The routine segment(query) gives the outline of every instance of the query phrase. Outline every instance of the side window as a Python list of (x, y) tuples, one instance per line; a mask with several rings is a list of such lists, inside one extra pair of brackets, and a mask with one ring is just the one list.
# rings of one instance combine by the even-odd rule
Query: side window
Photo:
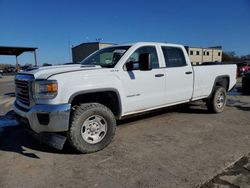
[(149, 53), (150, 55), (152, 66), (153, 70), (155, 68), (159, 68), (159, 64), (156, 48), (152, 46), (147, 46), (139, 48), (129, 57), (130, 58), (126, 61), (129, 62), (133, 62), (133, 70), (138, 70), (139, 68), (139, 58), (140, 54)]
[(166, 67), (178, 67), (185, 66), (187, 65), (182, 49), (177, 47), (167, 47), (163, 46), (162, 49), (164, 55)]
[(113, 53), (111, 52), (106, 52), (108, 53), (104, 53), (100, 55), (100, 59), (98, 63), (97, 61), (97, 64), (102, 64), (100, 65), (104, 64), (108, 64), (112, 63), (113, 55)]

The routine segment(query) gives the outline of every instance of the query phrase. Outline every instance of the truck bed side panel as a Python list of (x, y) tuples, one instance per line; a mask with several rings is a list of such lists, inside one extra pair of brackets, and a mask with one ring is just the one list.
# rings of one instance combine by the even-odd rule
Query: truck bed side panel
[(211, 94), (216, 78), (220, 76), (228, 76), (229, 78), (229, 90), (233, 88), (236, 83), (236, 65), (208, 65), (206, 66), (193, 66), (194, 72), (194, 85), (193, 100), (201, 98), (205, 98), (209, 96)]

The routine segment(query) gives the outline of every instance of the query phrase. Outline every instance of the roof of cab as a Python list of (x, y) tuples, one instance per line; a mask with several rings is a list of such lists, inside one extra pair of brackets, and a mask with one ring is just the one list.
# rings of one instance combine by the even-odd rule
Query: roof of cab
[(152, 45), (162, 45), (177, 46), (184, 46), (179, 44), (168, 43), (166, 42), (167, 43), (159, 42), (134, 42), (136, 43), (121, 44), (116, 45), (107, 47), (107, 48), (117, 46), (117, 47), (130, 46), (137, 46)]

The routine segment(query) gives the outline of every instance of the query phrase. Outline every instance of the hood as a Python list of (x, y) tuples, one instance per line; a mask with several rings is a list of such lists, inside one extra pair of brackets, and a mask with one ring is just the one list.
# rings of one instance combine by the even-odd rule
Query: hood
[(40, 79), (46, 79), (51, 76), (56, 74), (60, 74), (70, 72), (80, 71), (96, 69), (100, 69), (102, 67), (100, 66), (85, 65), (77, 64), (75, 65), (67, 65), (51, 66), (35, 68), (31, 69), (21, 72), (19, 73), (25, 74), (29, 74), (34, 75), (35, 79), (39, 78)]

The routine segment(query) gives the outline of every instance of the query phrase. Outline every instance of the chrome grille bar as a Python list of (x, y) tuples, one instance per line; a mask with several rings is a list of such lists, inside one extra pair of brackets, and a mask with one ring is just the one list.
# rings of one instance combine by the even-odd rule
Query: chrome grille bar
[(31, 84), (33, 79), (34, 79), (32, 75), (29, 75), (17, 74), (15, 78), (16, 94), (16, 100), (23, 105), (27, 107), (29, 107), (31, 103)]

